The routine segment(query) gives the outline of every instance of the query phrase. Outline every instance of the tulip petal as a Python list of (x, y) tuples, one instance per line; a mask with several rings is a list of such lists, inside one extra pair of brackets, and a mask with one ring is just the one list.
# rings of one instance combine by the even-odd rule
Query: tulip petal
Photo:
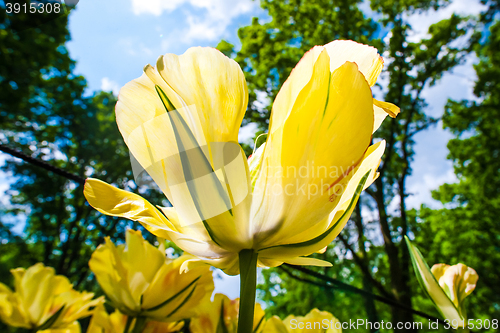
[[(315, 258), (307, 257), (295, 257), (293, 258), (285, 258), (284, 257), (283, 262), (294, 265), (311, 266), (329, 267), (333, 266), (330, 262), (323, 260)], [(280, 259), (278, 258), (272, 258), (275, 259)]]
[[(273, 104), (269, 128), (271, 133), (281, 128), (292, 110), (295, 102), (299, 94), (310, 81), (314, 72), (315, 63), (322, 52), (323, 54), (323, 47), (317, 46), (305, 53), (303, 57), (292, 71), (290, 75), (282, 86)], [(324, 67), (327, 64), (323, 64)]]
[(412, 244), (405, 235), (405, 238), (413, 265), (417, 278), (425, 292), (432, 301), (437, 309), (445, 319), (452, 321), (455, 320), (459, 323), (463, 322), (464, 319), (457, 308), (443, 290), (434, 276), (431, 271), (419, 250)]
[(395, 118), (400, 112), (400, 108), (397, 106), (391, 103), (377, 100), (373, 98), (373, 103), (375, 108), (376, 107), (380, 108), (386, 112), (391, 118)]
[(117, 123), (121, 133), (135, 160), (139, 162), (143, 169), (148, 172), (171, 202), (172, 198), (165, 173), (176, 172), (175, 165), (165, 165), (164, 158), (178, 153), (172, 126), (166, 113), (174, 110), (164, 106), (157, 92), (157, 88), (164, 92), (170, 102), (169, 106), (174, 107), (188, 125), (201, 146), (216, 142), (224, 142), (237, 141), (238, 130), (246, 108), (248, 95), (244, 76), (238, 64), (213, 48), (191, 48), (182, 56), (168, 54), (158, 59), (157, 70), (149, 65), (144, 68), (144, 73), (141, 77), (130, 82), (121, 89), (116, 109)]
[(160, 237), (174, 241), (176, 244), (187, 252), (210, 258), (219, 258), (225, 251), (212, 242), (207, 232), (201, 223), (188, 226), (183, 228), (178, 216), (174, 208), (162, 209), (166, 215), (162, 214), (151, 204), (146, 200), (140, 196), (120, 189), (96, 179), (88, 178), (85, 185), (84, 193), (90, 205), (102, 213), (107, 215), (127, 218), (135, 221), (139, 221), (147, 229), (151, 232)]
[(237, 141), (238, 131), (248, 103), (248, 95), (246, 83), (243, 73), (237, 63), (214, 48), (206, 48), (197, 47), (188, 49), (182, 56), (167, 54), (157, 60), (157, 69), (163, 79), (180, 97), (188, 105), (195, 105), (207, 142), (224, 142)]
[(151, 204), (139, 195), (119, 189), (98, 179), (88, 178), (85, 183), (84, 194), (90, 205), (100, 212), (107, 215), (122, 217), (160, 228), (168, 227), (173, 230), (177, 229)]
[(41, 333), (81, 333), (81, 327), (78, 321), (75, 321), (70, 324), (62, 328), (56, 328), (40, 331), (38, 332)]
[(336, 40), (325, 45), (324, 47), (328, 52), (330, 59), (330, 69), (332, 72), (341, 66), (347, 61), (356, 63), (361, 73), (363, 74), (370, 86), (373, 86), (382, 70), (384, 62), (382, 57), (378, 53), (377, 49), (373, 47), (348, 40)]
[(144, 294), (142, 306), (149, 316), (160, 320), (169, 316), (169, 321), (174, 321), (187, 318), (194, 315), (193, 309), (202, 299), (209, 298), (214, 288), (212, 274), (208, 265), (193, 267), (188, 271), (183, 272), (182, 267), (187, 259), (188, 261), (193, 256), (184, 255), (172, 261), (167, 265), (164, 265), (159, 271), (149, 288)]
[(475, 289), (478, 280), (478, 276), (475, 270), (460, 263), (452, 266), (441, 264), (437, 264), (432, 267), (431, 271), (443, 290), (460, 312), (461, 316), (466, 319), (466, 312), (464, 299)]
[[(128, 283), (133, 299), (139, 302), (141, 297), (152, 282), (156, 275), (158, 270), (162, 267), (165, 262), (165, 255), (148, 242), (145, 242), (140, 231), (129, 230), (126, 233), (126, 240), (127, 248), (123, 253), (124, 259), (128, 265), (128, 270), (127, 275)], [(148, 258), (147, 262), (144, 258)]]
[(333, 232), (338, 230), (337, 226), (340, 225), (349, 218), (366, 181), (371, 171), (368, 171), (358, 184), (355, 196), (353, 196), (349, 205), (345, 211), (338, 213), (342, 213), (340, 218), (324, 232), (316, 237), (299, 243), (285, 244), (272, 246), (259, 250), (259, 256), (266, 258), (281, 258), (287, 255), (292, 257), (295, 255), (307, 255), (315, 252), (327, 245), (338, 235), (338, 232)]
[(96, 179), (87, 179), (84, 191), (84, 193), (89, 203), (96, 209), (105, 215), (124, 217), (142, 223), (149, 231), (158, 236), (168, 239), (172, 241), (185, 251), (205, 259), (208, 263), (212, 264), (216, 267), (223, 268), (226, 263), (232, 263), (230, 265), (232, 274), (237, 274), (237, 263), (233, 263), (238, 254), (233, 254), (224, 250), (215, 244), (210, 238), (207, 232), (201, 223), (190, 225), (183, 228), (175, 208), (161, 208), (165, 214), (160, 213), (157, 209), (141, 196), (122, 190)]
[[(259, 257), (274, 258), (282, 258), (286, 255), (291, 256), (302, 256), (311, 254), (320, 250), (329, 244), (342, 231), (350, 216), (361, 191), (367, 188), (376, 178), (376, 168), (377, 168), (385, 148), (385, 141), (381, 141), (369, 147), (360, 166), (349, 175), (349, 180), (344, 191), (341, 196), (338, 205), (328, 218), (321, 223), (285, 240), (284, 248), (280, 249), (281, 245), (271, 247), (267, 249), (260, 250)], [(274, 267), (281, 264), (281, 262), (270, 265)], [(305, 242), (303, 240), (310, 240)]]
[[(164, 166), (160, 163), (156, 163), (155, 156), (151, 154), (155, 147), (151, 148), (147, 135), (149, 130), (148, 125), (154, 124), (160, 122), (159, 126), (168, 126), (169, 124), (165, 125), (164, 118), (166, 111), (162, 103), (155, 90), (155, 84), (145, 73), (140, 77), (128, 83), (120, 90), (118, 100), (115, 109), (117, 124), (123, 138), (135, 160), (137, 160), (144, 170), (150, 175), (166, 196), (170, 201), (171, 197), (165, 176)], [(169, 147), (175, 147), (173, 136), (167, 136), (164, 141), (165, 148), (169, 154)], [(167, 89), (164, 83), (163, 84), (164, 89)]]
[[(345, 189), (337, 202), (337, 206), (331, 214), (320, 223), (286, 239), (282, 239), (282, 243), (287, 244), (300, 243), (306, 240), (317, 239), (319, 243), (310, 242), (306, 248), (298, 248), (292, 252), (296, 255), (309, 255), (322, 249), (330, 243), (344, 228), (354, 208), (355, 201), (360, 192), (368, 187), (376, 179), (376, 171), (385, 147), (385, 141), (381, 141), (369, 147), (361, 163), (346, 179), (346, 184), (342, 185)], [(321, 235), (329, 231), (328, 237), (322, 238), (317, 238)], [(364, 186), (360, 186), (364, 181)]]
[[(280, 129), (275, 129), (273, 122), (267, 142), (261, 169), (254, 191), (254, 200), (252, 204), (252, 214), (254, 234), (258, 234), (257, 242), (263, 246), (282, 241), (304, 229), (322, 221), (335, 207), (333, 201), (338, 195), (332, 193), (331, 188), (341, 180), (360, 163), (370, 141), (373, 127), (373, 112), (371, 90), (354, 63), (346, 63), (329, 76), (329, 58), (323, 50), (314, 64), (314, 70), (310, 81), (300, 93), (286, 122)], [(272, 113), (283, 111), (275, 102)], [(281, 191), (277, 194), (275, 188)], [(303, 169), (307, 170), (304, 176)]]
[(19, 301), (19, 298), (5, 285), (0, 282), (0, 319), (8, 325), (15, 327), (32, 328), (29, 322), (23, 307), (22, 306)]
[(266, 321), (263, 332), (270, 333), (289, 333), (285, 325), (278, 316), (274, 316), (272, 317)]
[(101, 244), (93, 253), (89, 261), (89, 265), (103, 291), (114, 307), (119, 309), (124, 313), (133, 315), (140, 310), (140, 296), (134, 298), (128, 286), (128, 269), (123, 265), (121, 257), (124, 247), (123, 245), (118, 249), (107, 237), (104, 245)]

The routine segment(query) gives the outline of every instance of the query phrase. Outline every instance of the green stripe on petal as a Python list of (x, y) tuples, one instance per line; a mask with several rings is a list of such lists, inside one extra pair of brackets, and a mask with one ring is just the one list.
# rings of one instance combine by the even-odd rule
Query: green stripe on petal
[[(177, 293), (168, 299), (161, 303), (151, 308), (145, 310), (148, 311), (155, 311), (163, 307), (172, 301), (183, 293), (194, 284), (202, 277), (200, 276), (199, 276), (185, 287)], [(190, 296), (193, 292), (195, 288), (194, 287), (190, 294)], [(184, 302), (188, 300), (184, 300), (182, 304), (186, 303)], [(169, 316), (173, 314), (172, 312)]]

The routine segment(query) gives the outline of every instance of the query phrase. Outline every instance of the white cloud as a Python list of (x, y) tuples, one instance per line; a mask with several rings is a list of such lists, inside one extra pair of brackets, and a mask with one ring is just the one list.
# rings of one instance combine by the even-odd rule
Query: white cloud
[(118, 95), (120, 88), (119, 84), (114, 81), (113, 81), (107, 77), (105, 77), (101, 79), (101, 90), (109, 92), (110, 91), (112, 91), (114, 95)]
[(231, 299), (234, 299), (239, 297), (240, 288), (239, 283), (239, 276), (230, 276), (224, 273), (222, 270), (216, 269), (214, 272), (214, 277), (215, 293), (222, 293), (226, 295)]
[(429, 26), (442, 20), (451, 17), (452, 13), (463, 15), (476, 15), (488, 8), (477, 0), (476, 1), (466, 0), (454, 0), (450, 5), (441, 8), (436, 11), (434, 10), (430, 10), (423, 13), (416, 13), (406, 17), (407, 21), (412, 27), (412, 32), (408, 39), (410, 42), (417, 42), (424, 38), (429, 37), (427, 33)]
[(442, 205), (437, 201), (433, 199), (431, 195), (431, 191), (437, 189), (441, 185), (445, 183), (456, 183), (458, 180), (455, 174), (451, 168), (446, 171), (446, 173), (442, 174), (427, 173), (423, 175), (419, 182), (415, 182), (409, 189), (408, 191), (410, 194), (406, 202), (407, 208), (419, 208), (421, 204), (425, 204), (430, 207), (435, 208), (442, 208)]
[(256, 1), (248, 0), (240, 0), (236, 2), (233, 0), (172, 0), (168, 1), (156, 0), (132, 0), (132, 10), (135, 15), (146, 14), (151, 14), (159, 17), (164, 12), (170, 12), (184, 5), (189, 6), (196, 10), (202, 10), (204, 14), (196, 14), (186, 11), (185, 14), (188, 27), (182, 31), (182, 42), (189, 43), (195, 40), (207, 40), (212, 41), (218, 39), (225, 33), (227, 28), (234, 18), (252, 11), (259, 6)]
[(239, 141), (253, 145), (253, 141), (252, 140), (257, 130), (257, 126), (255, 123), (251, 123), (247, 125), (240, 127), (239, 132)]
[(132, 10), (135, 15), (146, 14), (151, 14), (156, 16), (160, 16), (163, 11), (172, 11), (187, 1), (185, 0), (171, 0), (167, 1), (161, 0), (132, 0)]

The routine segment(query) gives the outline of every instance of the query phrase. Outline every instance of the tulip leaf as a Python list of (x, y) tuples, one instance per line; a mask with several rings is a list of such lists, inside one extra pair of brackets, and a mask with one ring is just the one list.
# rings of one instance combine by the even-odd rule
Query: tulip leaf
[(65, 307), (65, 305), (62, 306), (62, 307), (49, 318), (39, 327), (38, 326), (37, 331), (40, 331), (49, 329), (57, 320), (63, 311)]
[[(151, 308), (144, 310), (147, 311), (155, 311), (161, 308), (166, 305), (179, 296), (183, 293), (194, 284), (202, 277), (200, 275), (185, 287), (177, 293), (163, 302)], [(193, 290), (190, 295), (191, 295), (195, 288), (193, 288)], [(169, 316), (171, 315), (170, 313)]]
[(221, 306), (219, 319), (218, 324), (216, 329), (216, 333), (229, 333), (229, 331), (227, 327), (226, 326), (224, 319), (224, 299), (222, 299), (221, 302)]
[(459, 322), (465, 321), (459, 310), (440, 286), (418, 248), (414, 246), (405, 235), (405, 240), (407, 244), (413, 266), (417, 279), (428, 298), (432, 301), (436, 308), (445, 319), (452, 320), (456, 319)]
[(259, 251), (265, 250), (273, 248), (287, 248), (291, 247), (293, 248), (300, 247), (304, 247), (313, 245), (321, 241), (329, 235), (339, 224), (347, 215), (351, 210), (357, 201), (358, 198), (362, 191), (368, 177), (371, 171), (370, 169), (361, 179), (357, 187), (353, 197), (350, 202), (347, 208), (342, 215), (337, 221), (337, 222), (320, 235), (314, 238), (307, 241), (297, 243), (277, 245), (268, 247), (260, 250)]
[(257, 333), (257, 332), (262, 324), (263, 324), (265, 316), (264, 314), (259, 321), (257, 325), (254, 329), (252, 333)]

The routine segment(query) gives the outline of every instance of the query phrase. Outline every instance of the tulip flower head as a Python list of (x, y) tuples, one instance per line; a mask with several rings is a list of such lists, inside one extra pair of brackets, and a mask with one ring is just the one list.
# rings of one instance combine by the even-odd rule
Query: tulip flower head
[[(208, 333), (219, 332), (236, 333), (238, 324), (239, 299), (231, 300), (225, 295), (221, 294), (215, 294), (214, 301), (207, 300), (199, 309), (199, 313), (191, 319), (189, 328), (191, 333)], [(258, 302), (255, 306), (254, 318), (252, 332), (259, 333), (264, 333), (263, 328), (265, 323), (264, 312)]]
[[(88, 328), (87, 333), (127, 333), (126, 328), (128, 317), (117, 310), (110, 314), (107, 313), (103, 305), (99, 305), (94, 311)], [(183, 323), (148, 321), (140, 333), (165, 333), (178, 332), (183, 327)], [(128, 331), (133, 331), (135, 322), (135, 319), (129, 327)]]
[(271, 317), (266, 323), (264, 327), (264, 333), (301, 333), (305, 332), (318, 333), (338, 333), (342, 332), (340, 322), (331, 313), (324, 311), (320, 311), (317, 309), (313, 309), (305, 316), (295, 316), (291, 315), (282, 321), (279, 317), (275, 316)]
[(240, 253), (248, 251), (250, 258), (260, 266), (274, 267), (284, 263), (327, 266), (332, 264), (306, 256), (324, 249), (343, 229), (353, 210), (360, 193), (376, 179), (378, 166), (385, 146), (384, 140), (370, 146), (372, 135), (388, 113), (392, 118), (400, 111), (395, 105), (373, 99), (371, 89), (383, 67), (383, 60), (374, 48), (350, 41), (335, 41), (324, 46), (316, 46), (305, 54), (282, 87), (273, 104), (267, 140), (248, 161), (238, 143), (238, 131), (248, 103), (247, 87), (243, 73), (237, 63), (213, 48), (191, 48), (181, 56), (168, 54), (159, 58), (155, 67), (147, 65), (141, 77), (130, 82), (120, 90), (116, 113), (118, 127), (135, 161), (149, 174), (174, 207), (156, 207), (139, 196), (116, 188), (96, 179), (87, 179), (84, 192), (89, 204), (104, 214), (124, 217), (140, 222), (155, 235), (171, 240), (194, 257), (189, 264), (197, 260), (219, 268), (232, 275), (240, 273)]
[(476, 286), (478, 276), (475, 270), (460, 263), (452, 266), (445, 264), (436, 264), (430, 269), (419, 250), (406, 238), (407, 243), (415, 272), (422, 287), (425, 291), (443, 317), (453, 323), (453, 326), (462, 327), (467, 326), (467, 317), (465, 305), (465, 298), (472, 293)]
[(104, 244), (99, 246), (92, 255), (89, 265), (103, 291), (109, 299), (114, 307), (122, 313), (132, 317), (141, 317), (161, 321), (173, 322), (190, 317), (195, 310), (196, 305), (205, 297), (210, 296), (214, 288), (212, 274), (208, 265), (192, 268), (189, 272), (182, 273), (181, 267), (189, 257), (185, 256), (175, 259), (167, 259), (163, 245), (157, 248), (144, 240), (140, 231), (127, 230), (126, 237), (126, 244), (115, 246), (108, 237)]
[(14, 277), (15, 292), (11, 291), (8, 287), (0, 282), (0, 319), (10, 326), (47, 332), (60, 330), (69, 333), (80, 333), (80, 326), (77, 320), (90, 315), (93, 307), (103, 302), (103, 298), (93, 299), (93, 293), (75, 291), (67, 278), (61, 275), (56, 275), (54, 269), (39, 263), (26, 269), (20, 268), (10, 270)]

